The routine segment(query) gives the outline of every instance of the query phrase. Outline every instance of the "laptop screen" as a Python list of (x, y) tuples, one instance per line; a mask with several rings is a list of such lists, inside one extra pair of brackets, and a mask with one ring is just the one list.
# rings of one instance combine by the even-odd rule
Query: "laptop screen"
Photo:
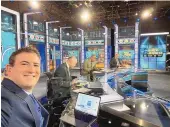
[(79, 92), (76, 104), (75, 109), (79, 111), (93, 116), (97, 116), (99, 108), (100, 101), (100, 97), (97, 97), (84, 94), (80, 93)]

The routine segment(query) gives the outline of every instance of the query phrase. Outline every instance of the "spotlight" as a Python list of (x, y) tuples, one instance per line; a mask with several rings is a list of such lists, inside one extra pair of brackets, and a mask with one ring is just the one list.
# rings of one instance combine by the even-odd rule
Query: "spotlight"
[(136, 11), (135, 15), (137, 16), (138, 14)]
[(90, 16), (88, 10), (84, 10), (86, 11), (83, 11), (81, 15), (81, 19), (86, 22), (90, 20)]
[(152, 13), (154, 9), (153, 8), (143, 11), (142, 16), (143, 19), (145, 19), (149, 17), (150, 16), (152, 16)]
[(67, 36), (69, 36), (69, 33), (66, 33)]
[(149, 17), (150, 14), (149, 11), (144, 11), (142, 15), (143, 18), (145, 18)]
[(33, 8), (35, 9), (39, 8), (39, 3), (35, 0), (31, 1), (30, 2), (30, 3), (32, 7)]

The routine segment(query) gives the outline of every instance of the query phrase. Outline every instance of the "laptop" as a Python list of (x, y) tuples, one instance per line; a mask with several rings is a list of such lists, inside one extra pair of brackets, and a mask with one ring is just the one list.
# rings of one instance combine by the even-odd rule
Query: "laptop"
[[(74, 111), (75, 118), (83, 123), (87, 123), (87, 125), (96, 119), (97, 119), (98, 114), (99, 110), (100, 101), (100, 97), (93, 96), (81, 93), (79, 93), (77, 98), (76, 105)], [(80, 122), (77, 125), (76, 123), (76, 127), (82, 127)]]

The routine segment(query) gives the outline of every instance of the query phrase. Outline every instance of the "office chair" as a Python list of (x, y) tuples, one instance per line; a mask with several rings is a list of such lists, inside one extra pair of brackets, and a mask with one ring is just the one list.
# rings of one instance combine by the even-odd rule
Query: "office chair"
[(47, 90), (48, 88), (47, 92), (48, 104), (44, 106), (49, 111), (50, 117), (48, 127), (58, 126), (60, 121), (59, 119), (61, 116), (61, 114), (65, 108), (65, 107), (69, 100), (70, 96), (70, 90), (69, 86), (70, 88), (69, 82), (64, 81), (62, 77), (52, 77), (48, 80), (47, 81)]

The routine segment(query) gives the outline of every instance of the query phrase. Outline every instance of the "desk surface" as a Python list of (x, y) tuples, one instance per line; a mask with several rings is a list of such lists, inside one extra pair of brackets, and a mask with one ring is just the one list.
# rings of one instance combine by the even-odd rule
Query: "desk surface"
[[(131, 109), (128, 111), (121, 111), (123, 112), (117, 111), (111, 108), (113, 106), (111, 105), (102, 105), (100, 109), (101, 110), (102, 110), (118, 117), (131, 122), (137, 124), (141, 126), (148, 127), (159, 127), (157, 126), (169, 127), (170, 123), (170, 118), (166, 115), (165, 110), (161, 107), (159, 103), (153, 101), (143, 97), (141, 99), (141, 97), (136, 99), (130, 98), (124, 100), (123, 103)], [(105, 84), (103, 88), (105, 88), (107, 91), (104, 91), (108, 94), (112, 94), (113, 90), (114, 89), (111, 89), (108, 84), (104, 83)], [(72, 108), (73, 110), (74, 104), (73, 106), (70, 102)], [(107, 92), (109, 90), (111, 90), (111, 92)], [(73, 120), (73, 125), (75, 124)], [(73, 116), (74, 118), (74, 115), (70, 115)], [(107, 87), (108, 87), (110, 88), (106, 88)]]
[(166, 114), (164, 110), (159, 103), (154, 102), (145, 98), (139, 98), (137, 99), (128, 99), (124, 100), (124, 104), (128, 106), (130, 109), (129, 111), (121, 112), (116, 111), (110, 108), (112, 106), (106, 105), (108, 106), (103, 106), (102, 109), (103, 110), (114, 115), (115, 116), (117, 116), (123, 119), (139, 125), (141, 126), (148, 127), (154, 127), (158, 126), (169, 127), (170, 123), (170, 119)]

